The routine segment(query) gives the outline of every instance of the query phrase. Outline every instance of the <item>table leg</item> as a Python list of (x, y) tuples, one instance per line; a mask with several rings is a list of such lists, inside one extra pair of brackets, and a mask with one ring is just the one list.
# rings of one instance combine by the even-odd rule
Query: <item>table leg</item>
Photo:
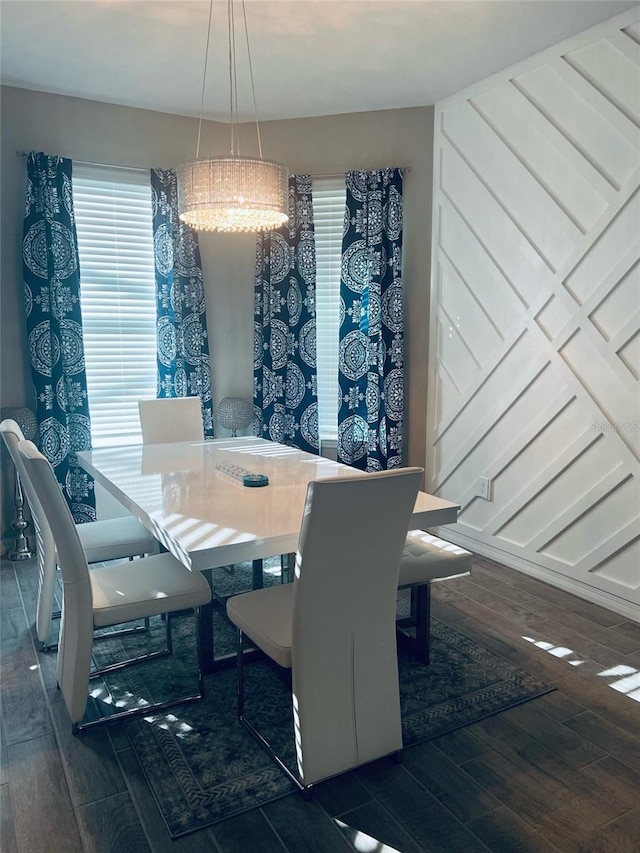
[[(225, 607), (225, 602), (215, 595), (208, 604), (201, 607), (199, 624), (200, 628), (199, 641), (200, 666), (203, 674), (209, 674), (236, 666), (237, 656), (235, 652), (215, 658), (215, 649), (213, 619), (214, 607)], [(258, 573), (260, 588), (262, 584), (262, 560), (254, 560), (253, 564), (254, 576), (254, 587), (256, 582)], [(245, 660), (252, 660), (261, 654), (257, 649), (250, 648), (245, 650)], [(202, 571), (203, 575), (213, 590), (213, 580), (212, 569)]]
[(259, 589), (263, 588), (263, 559), (257, 559), (252, 561), (253, 575), (253, 589)]
[(426, 583), (412, 589), (412, 611), (415, 605), (416, 632), (415, 641), (417, 654), (424, 664), (428, 664), (430, 656), (430, 584)]
[[(200, 652), (200, 663), (202, 672), (206, 674), (214, 671), (214, 643), (213, 620), (213, 600), (201, 607), (199, 648)], [(212, 588), (212, 569), (202, 571), (203, 575)]]

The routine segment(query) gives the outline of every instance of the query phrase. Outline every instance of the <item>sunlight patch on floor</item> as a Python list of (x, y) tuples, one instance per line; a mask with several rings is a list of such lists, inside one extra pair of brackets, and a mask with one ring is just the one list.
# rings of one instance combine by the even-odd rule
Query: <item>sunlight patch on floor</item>
[(348, 838), (354, 849), (358, 853), (401, 853), (397, 849), (383, 843), (370, 836), (363, 832), (353, 828), (338, 819), (334, 819), (335, 823)]
[[(597, 673), (597, 677), (616, 679), (608, 684), (611, 688), (627, 696), (635, 701), (640, 702), (640, 670), (625, 664), (621, 664)], [(577, 654), (572, 650), (562, 646), (557, 646), (550, 642), (522, 635), (522, 639), (556, 657), (567, 658), (572, 655), (576, 655), (575, 659), (566, 661), (573, 666), (579, 666), (585, 662), (577, 658)]]
[(183, 739), (187, 738), (190, 734), (195, 732), (194, 728), (190, 725), (171, 713), (163, 715), (151, 715), (143, 718), (146, 723), (156, 726), (161, 729), (172, 733), (178, 738)]

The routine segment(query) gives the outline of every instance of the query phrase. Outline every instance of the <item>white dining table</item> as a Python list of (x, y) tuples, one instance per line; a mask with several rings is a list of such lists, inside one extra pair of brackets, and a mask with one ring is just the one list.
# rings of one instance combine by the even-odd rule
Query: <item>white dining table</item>
[[(191, 570), (203, 571), (245, 561), (253, 561), (255, 568), (262, 559), (296, 551), (308, 483), (312, 480), (333, 477), (353, 477), (363, 473), (358, 469), (278, 443), (256, 437), (239, 437), (196, 442), (100, 448), (77, 453), (79, 464), (145, 526), (165, 548)], [(456, 522), (459, 505), (419, 491), (410, 525), (419, 529)], [(231, 466), (267, 476), (268, 486), (249, 487), (223, 469)], [(204, 656), (213, 659), (212, 641), (204, 635), (209, 627), (203, 629)]]

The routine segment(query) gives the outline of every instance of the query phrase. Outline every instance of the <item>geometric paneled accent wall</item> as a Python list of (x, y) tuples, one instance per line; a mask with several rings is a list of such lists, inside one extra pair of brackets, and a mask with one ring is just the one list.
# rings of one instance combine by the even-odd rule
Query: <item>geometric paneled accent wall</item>
[[(429, 491), (461, 504), (460, 522), (442, 533), (474, 550), (539, 576), (640, 620), (640, 24), (636, 10), (603, 23), (436, 105), (427, 475)], [(476, 496), (481, 478), (490, 479), (490, 501)]]

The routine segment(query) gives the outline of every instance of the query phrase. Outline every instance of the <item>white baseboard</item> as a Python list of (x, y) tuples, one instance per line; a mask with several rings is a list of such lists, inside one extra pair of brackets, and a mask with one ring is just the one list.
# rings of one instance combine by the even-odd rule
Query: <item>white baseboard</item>
[(491, 545), (474, 539), (449, 527), (437, 527), (432, 530), (440, 537), (459, 545), (476, 554), (490, 559), (545, 582), (551, 585), (624, 616), (627, 620), (640, 623), (640, 615), (637, 604), (625, 601), (616, 596), (589, 586), (577, 580), (569, 578)]

